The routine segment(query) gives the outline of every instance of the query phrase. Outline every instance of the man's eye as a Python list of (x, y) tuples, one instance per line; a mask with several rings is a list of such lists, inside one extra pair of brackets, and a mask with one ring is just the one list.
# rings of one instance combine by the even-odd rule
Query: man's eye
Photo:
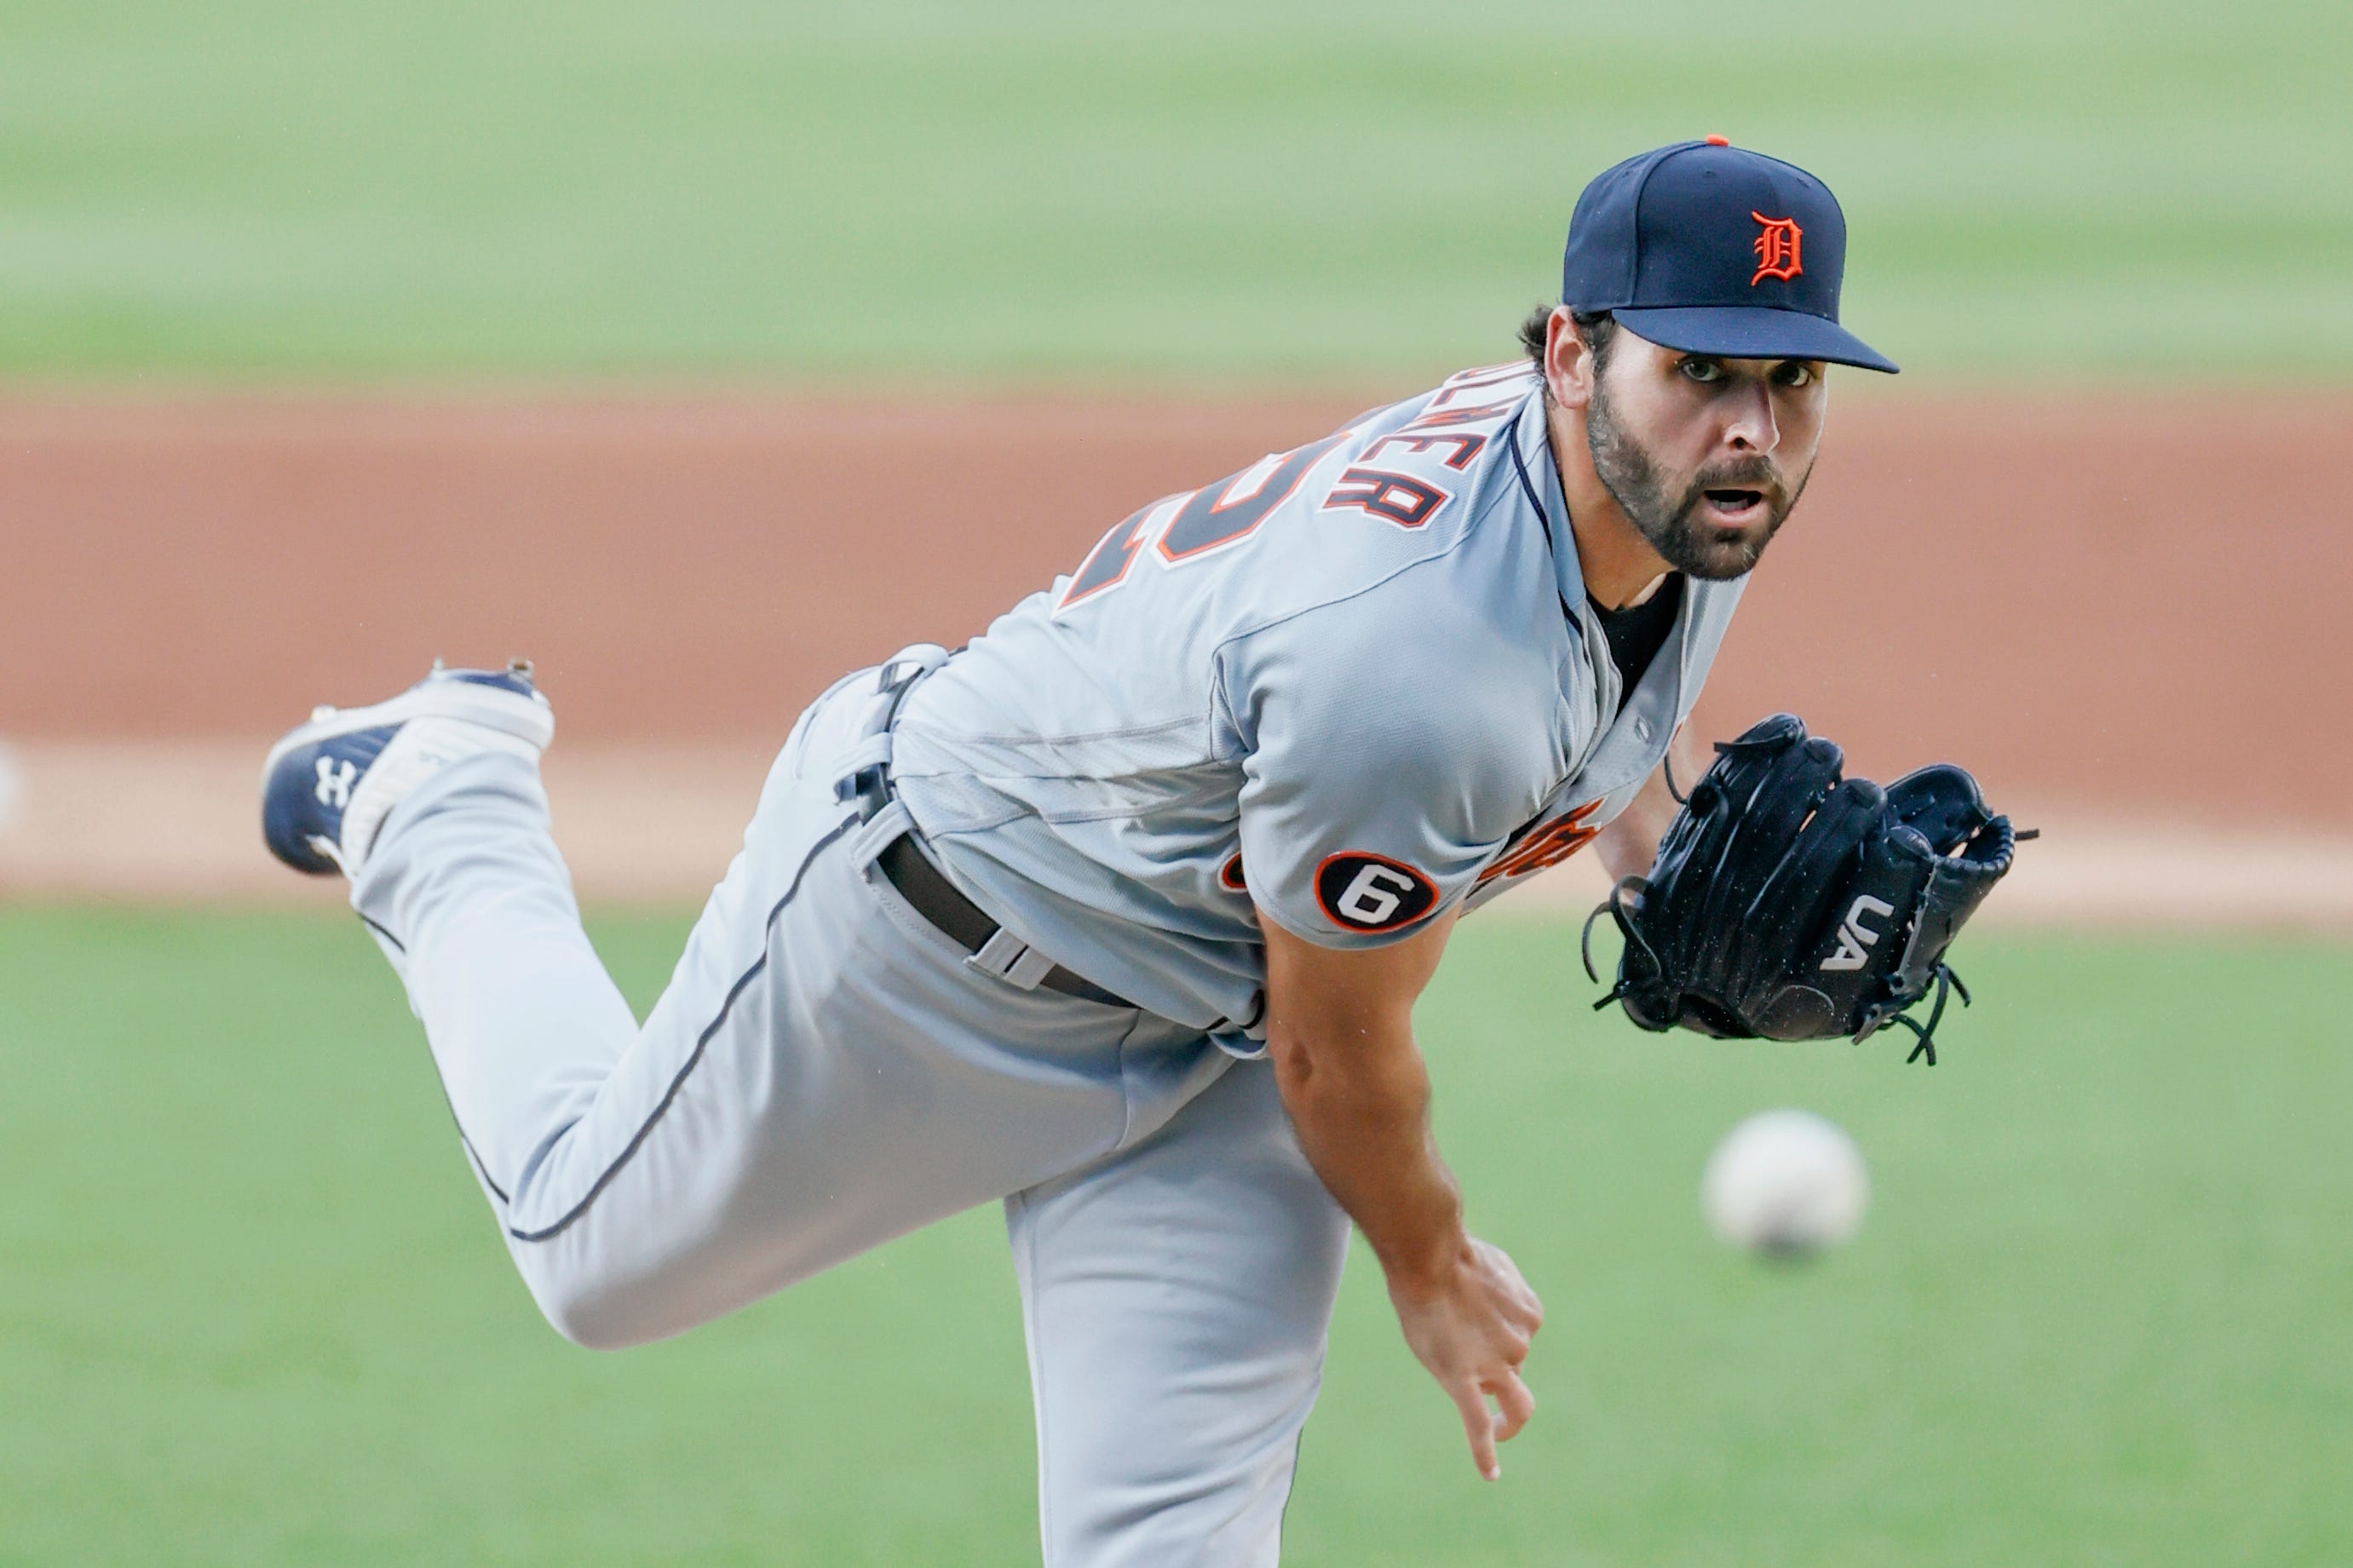
[(1696, 383), (1709, 384), (1721, 380), (1724, 368), (1715, 361), (1698, 358), (1686, 358), (1680, 363), (1680, 370), (1685, 377)]
[(1815, 374), (1810, 365), (1801, 362), (1786, 362), (1778, 368), (1778, 378), (1784, 387), (1795, 388), (1806, 386), (1813, 381)]

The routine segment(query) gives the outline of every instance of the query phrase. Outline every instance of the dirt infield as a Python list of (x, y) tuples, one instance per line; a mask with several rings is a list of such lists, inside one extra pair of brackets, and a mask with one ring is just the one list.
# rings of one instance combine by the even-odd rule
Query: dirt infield
[[(58, 898), (189, 903), (341, 905), (342, 880), (290, 877), (261, 850), (256, 805), (259, 742), (54, 741), (16, 749), (23, 803), (12, 829), (0, 830), (0, 898)], [(2033, 805), (2031, 817), (2046, 831), (1986, 910), (1986, 922), (2138, 927), (2248, 925), (2353, 931), (2353, 836), (2307, 837), (2086, 815)], [(699, 902), (726, 868), (757, 799), (771, 754), (760, 746), (686, 741), (553, 749), (544, 769), (558, 839), (584, 898), (617, 902)], [(1498, 902), (1500, 912), (1584, 915), (1606, 892), (1607, 877), (1595, 857), (1580, 855)]]
[[(564, 748), (580, 755), (769, 745), (832, 676), (917, 638), (955, 642), (1063, 569), (1134, 506), (1320, 433), (1369, 400), (1177, 402), (1075, 397), (994, 400), (706, 396), (0, 403), (0, 738), (130, 761), (122, 743), (261, 740), (322, 699), (364, 700), (406, 683), (436, 654), (470, 662), (531, 653), (563, 711)], [(1878, 775), (1947, 755), (1974, 766), (1996, 797), (2082, 816), (2227, 829), (2343, 823), (2353, 805), (2353, 676), (2337, 626), (2353, 593), (2353, 553), (2341, 547), (2340, 458), (2353, 447), (2353, 395), (2211, 399), (2037, 395), (2010, 401), (1850, 397), (1837, 411), (1812, 490), (1759, 574), (1722, 656), (1701, 719), (1716, 734), (1775, 708), (1796, 710)]]

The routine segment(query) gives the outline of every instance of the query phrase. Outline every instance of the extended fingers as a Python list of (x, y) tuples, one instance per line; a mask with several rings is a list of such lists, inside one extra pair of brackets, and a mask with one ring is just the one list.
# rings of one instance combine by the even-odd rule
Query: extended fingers
[(1496, 1422), (1489, 1411), (1484, 1394), (1475, 1382), (1466, 1382), (1457, 1386), (1450, 1386), (1448, 1392), (1454, 1400), (1461, 1415), (1474, 1462), (1483, 1479), (1492, 1481), (1499, 1478), (1500, 1468), (1496, 1454)]

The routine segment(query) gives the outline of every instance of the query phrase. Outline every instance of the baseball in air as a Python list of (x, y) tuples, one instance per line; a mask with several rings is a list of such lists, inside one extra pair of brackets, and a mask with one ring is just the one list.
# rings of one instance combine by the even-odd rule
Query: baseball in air
[(1805, 1257), (1848, 1241), (1858, 1229), (1868, 1202), (1869, 1181), (1862, 1157), (1850, 1135), (1831, 1121), (1806, 1110), (1785, 1108), (1755, 1114), (1734, 1128), (1711, 1156), (1702, 1178), (1702, 1205), (1708, 1224), (1721, 1241), (1753, 1252), (1786, 1258)]

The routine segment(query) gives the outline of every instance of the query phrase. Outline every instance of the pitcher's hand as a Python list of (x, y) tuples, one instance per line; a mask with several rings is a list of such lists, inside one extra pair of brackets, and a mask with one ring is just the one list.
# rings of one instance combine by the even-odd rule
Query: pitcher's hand
[[(1455, 1255), (1428, 1278), (1389, 1280), (1391, 1299), (1409, 1348), (1453, 1401), (1461, 1415), (1474, 1461), (1483, 1478), (1493, 1481), (1500, 1474), (1495, 1445), (1517, 1435), (1533, 1414), (1535, 1401), (1518, 1373), (1543, 1319), (1542, 1305), (1503, 1250), (1466, 1236)], [(1491, 1413), (1487, 1401), (1492, 1394), (1498, 1409)]]

